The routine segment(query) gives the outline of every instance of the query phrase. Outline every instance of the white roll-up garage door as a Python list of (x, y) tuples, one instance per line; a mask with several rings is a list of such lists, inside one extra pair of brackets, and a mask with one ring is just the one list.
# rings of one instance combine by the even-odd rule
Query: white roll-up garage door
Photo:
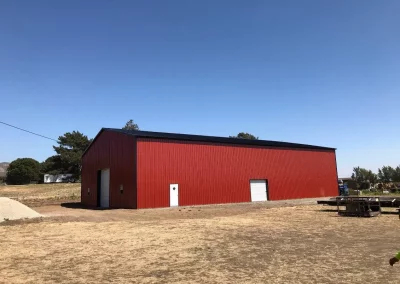
[(257, 201), (266, 201), (267, 199), (267, 184), (266, 180), (251, 180), (250, 183), (251, 196), (251, 200), (252, 202)]

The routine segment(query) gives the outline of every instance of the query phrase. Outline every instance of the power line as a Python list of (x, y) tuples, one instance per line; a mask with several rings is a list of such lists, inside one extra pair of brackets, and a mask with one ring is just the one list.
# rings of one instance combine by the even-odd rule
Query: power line
[(32, 134), (43, 138), (48, 139), (53, 141), (58, 142), (58, 140), (44, 136), (45, 135), (38, 134), (24, 129), (11, 125), (4, 122), (0, 121), (0, 123), (16, 129)]

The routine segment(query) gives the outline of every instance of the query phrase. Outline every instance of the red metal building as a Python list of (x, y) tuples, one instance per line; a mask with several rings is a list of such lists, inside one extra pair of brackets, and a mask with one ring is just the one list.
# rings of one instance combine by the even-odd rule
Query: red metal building
[(334, 196), (338, 195), (338, 184), (335, 149), (331, 148), (282, 142), (238, 139), (192, 135), (136, 131), (127, 131), (119, 129), (102, 129), (82, 156), (82, 203), (86, 206), (120, 208), (148, 208), (259, 201)]

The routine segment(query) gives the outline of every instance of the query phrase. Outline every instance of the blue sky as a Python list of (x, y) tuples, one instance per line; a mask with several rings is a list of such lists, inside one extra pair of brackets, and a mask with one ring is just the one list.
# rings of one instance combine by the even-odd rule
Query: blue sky
[[(399, 133), (400, 85), (400, 16), (400, 1), (308, 1), (177, 1), (10, 1), (0, 2), (0, 120), (55, 138), (68, 131), (78, 130), (93, 138), (101, 127), (122, 127), (131, 117), (144, 130), (227, 136), (243, 131), (252, 133), (263, 139), (313, 144), (337, 148), (338, 175), (348, 176), (356, 165), (376, 170), (380, 165), (400, 165)], [(31, 157), (41, 161), (53, 154), (53, 142), (0, 125), (0, 161), (10, 161), (19, 157)]]

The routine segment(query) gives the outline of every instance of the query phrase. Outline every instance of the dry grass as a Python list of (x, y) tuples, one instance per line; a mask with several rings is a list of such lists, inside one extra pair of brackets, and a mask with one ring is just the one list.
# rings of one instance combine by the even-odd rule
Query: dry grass
[(32, 205), (32, 203), (39, 203), (44, 201), (57, 200), (63, 200), (80, 199), (81, 189), (81, 183), (55, 183), (53, 184), (38, 184), (9, 186), (0, 186), (0, 197), (7, 197)]
[(336, 213), (322, 210), (328, 208), (316, 205), (295, 207), (268, 208), (263, 205), (237, 205), (151, 210), (88, 210), (53, 207), (40, 207), (40, 212), (54, 216), (37, 222), (22, 223), (0, 227), (0, 283), (399, 283), (400, 267), (389, 267), (388, 260), (400, 247), (398, 234), (399, 218), (395, 215), (387, 214), (371, 219), (338, 217)]

